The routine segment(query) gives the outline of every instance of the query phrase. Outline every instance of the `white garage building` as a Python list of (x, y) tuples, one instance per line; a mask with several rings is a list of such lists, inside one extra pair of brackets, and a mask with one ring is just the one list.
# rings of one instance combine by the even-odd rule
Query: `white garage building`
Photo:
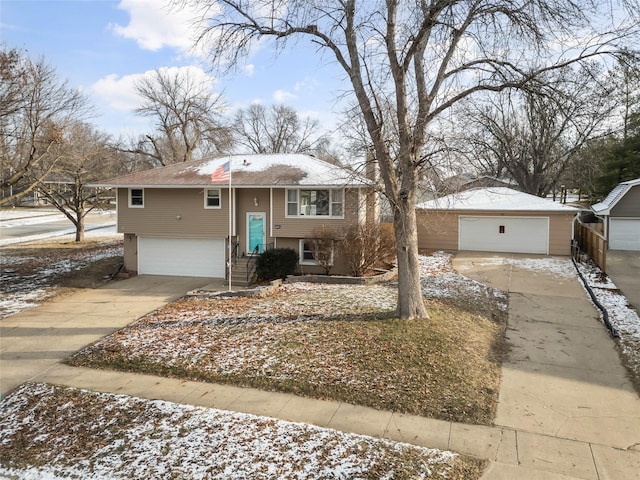
[(569, 255), (571, 251), (571, 242), (573, 231), (573, 221), (579, 209), (504, 187), (491, 187), (467, 190), (423, 203), (417, 206), (419, 248), (434, 250), (458, 250), (555, 255)]
[(623, 250), (640, 251), (640, 179), (635, 179), (618, 184), (603, 201), (592, 206), (592, 211), (599, 217), (603, 219), (604, 227), (604, 235), (608, 242), (608, 248), (612, 250)]

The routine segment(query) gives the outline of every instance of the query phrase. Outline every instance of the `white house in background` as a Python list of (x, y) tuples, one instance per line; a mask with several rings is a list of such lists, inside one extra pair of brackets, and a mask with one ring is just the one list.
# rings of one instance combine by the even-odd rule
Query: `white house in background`
[(505, 187), (490, 187), (466, 190), (417, 205), (418, 235), (418, 243), (420, 249), (459, 251), (458, 250), (557, 255), (570, 255), (573, 235), (573, 221), (580, 209)]
[(603, 220), (604, 226), (604, 235), (608, 242), (608, 248), (612, 250), (627, 250), (640, 251), (640, 178), (623, 182), (615, 187), (602, 202), (594, 204), (591, 208), (595, 215)]

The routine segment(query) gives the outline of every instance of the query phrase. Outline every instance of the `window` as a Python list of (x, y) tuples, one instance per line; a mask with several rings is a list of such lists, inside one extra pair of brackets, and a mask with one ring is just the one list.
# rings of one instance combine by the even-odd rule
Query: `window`
[(144, 208), (144, 189), (137, 189), (133, 188), (129, 190), (129, 207), (134, 208)]
[(298, 216), (298, 190), (287, 190), (287, 216)]
[(287, 216), (324, 216), (343, 217), (343, 191), (339, 189), (334, 190), (328, 189), (298, 189), (287, 189)]
[(331, 210), (333, 216), (342, 216), (343, 212), (342, 211), (342, 207), (343, 203), (342, 200), (342, 190), (331, 190)]
[(221, 200), (220, 189), (205, 189), (205, 201), (204, 208), (217, 209), (221, 208)]
[(315, 265), (316, 263), (312, 246), (310, 241), (306, 240), (300, 240), (299, 251), (299, 263), (309, 265)]
[(327, 275), (330, 268), (326, 268), (333, 265), (334, 247), (333, 240), (323, 239), (309, 240), (311, 239), (299, 240), (299, 263), (305, 265), (317, 265), (327, 269)]

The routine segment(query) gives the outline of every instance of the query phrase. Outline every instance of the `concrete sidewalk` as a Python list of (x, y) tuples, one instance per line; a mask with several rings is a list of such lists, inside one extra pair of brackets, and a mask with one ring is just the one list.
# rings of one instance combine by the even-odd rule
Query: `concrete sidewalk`
[(134, 374), (69, 367), (58, 363), (62, 358), (189, 290), (202, 287), (207, 280), (143, 276), (112, 284), (105, 288), (64, 298), (0, 321), (2, 332), (0, 384), (3, 393), (26, 380), (59, 384), (105, 392), (121, 393), (151, 399), (159, 399), (262, 415), (464, 453), (491, 460), (484, 479), (636, 479), (640, 470), (640, 400), (627, 380), (612, 343), (576, 278), (558, 278), (513, 266), (507, 257), (459, 254), (453, 264), (461, 273), (510, 292), (508, 337), (513, 346), (510, 358), (505, 364), (495, 427), (468, 425), (388, 412), (339, 402), (323, 401), (264, 391)]

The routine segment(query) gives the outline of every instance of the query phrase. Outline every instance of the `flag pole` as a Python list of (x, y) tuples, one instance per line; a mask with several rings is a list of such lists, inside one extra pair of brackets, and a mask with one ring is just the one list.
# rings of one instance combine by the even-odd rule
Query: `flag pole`
[(229, 248), (228, 271), (228, 289), (230, 293), (232, 289), (232, 258), (231, 258), (233, 250), (232, 247), (232, 211), (233, 207), (232, 200), (232, 163), (230, 157), (228, 161), (229, 163), (228, 167), (229, 169), (229, 183), (228, 187), (229, 205)]

